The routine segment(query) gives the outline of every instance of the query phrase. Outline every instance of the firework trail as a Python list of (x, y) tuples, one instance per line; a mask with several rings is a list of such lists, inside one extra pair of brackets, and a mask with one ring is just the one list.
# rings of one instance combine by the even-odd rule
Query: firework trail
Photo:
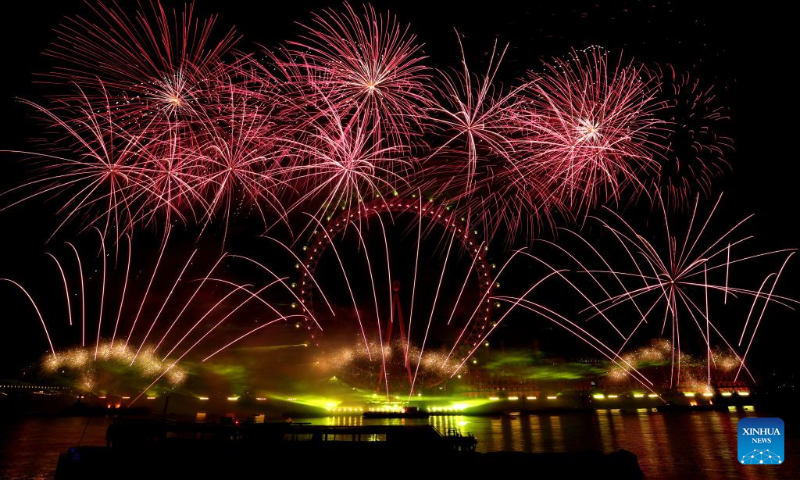
[[(98, 375), (111, 365), (144, 381), (156, 383), (163, 377), (173, 387), (182, 384), (188, 373), (174, 358), (182, 359), (203, 345), (210, 345), (213, 353), (199, 353), (208, 358), (269, 325), (296, 318), (308, 319), (308, 313), (289, 315), (281, 312), (262, 296), (270, 293), (270, 298), (288, 293), (292, 299), (297, 299), (283, 279), (277, 279), (255, 291), (230, 281), (212, 277), (223, 261), (234, 256), (223, 254), (205, 275), (192, 281), (192, 269), (197, 251), (182, 259), (176, 276), (165, 280), (163, 270), (167, 267), (163, 258), (168, 245), (163, 244), (157, 260), (150, 271), (146, 268), (138, 268), (135, 278), (131, 278), (130, 263), (133, 250), (129, 238), (128, 258), (124, 259), (124, 276), (120, 277), (108, 260), (104, 238), (100, 235), (101, 273), (91, 284), (92, 277), (84, 278), (81, 258), (74, 244), (67, 245), (79, 262), (81, 275), (71, 276), (54, 254), (47, 253), (57, 263), (68, 302), (63, 317), (72, 318), (74, 308), (81, 308), (81, 324), (48, 323), (36, 301), (22, 285), (11, 279), (0, 279), (15, 286), (30, 302), (43, 328), (50, 352), (42, 362), (43, 373), (83, 391), (103, 391), (124, 386)], [(275, 321), (262, 323), (231, 341), (223, 326), (249, 317), (243, 309), (255, 300), (275, 314)], [(129, 289), (129, 282), (139, 283), (138, 276), (149, 277), (146, 290)], [(115, 321), (102, 321), (115, 301), (120, 303)], [(69, 302), (69, 292), (82, 291), (80, 307)], [(168, 328), (159, 325), (159, 319), (168, 317), (178, 311)], [(86, 330), (96, 329), (95, 342), (87, 341)], [(116, 334), (127, 325), (131, 325), (124, 340)], [(126, 301), (140, 304), (140, 308), (124, 310)], [(186, 339), (192, 342), (190, 347), (180, 348)], [(149, 340), (159, 336), (160, 340), (154, 345)], [(76, 337), (78, 347), (68, 340)]]
[[(736, 236), (751, 216), (739, 221), (718, 237), (709, 238), (707, 231), (720, 202), (720, 196), (705, 219), (697, 218), (698, 198), (684, 232), (679, 233), (670, 224), (665, 203), (660, 203), (664, 226), (664, 242), (652, 242), (616, 213), (609, 210), (612, 221), (591, 217), (609, 234), (616, 251), (605, 252), (577, 232), (563, 229), (588, 251), (588, 257), (573, 253), (555, 243), (543, 241), (565, 255), (576, 268), (568, 283), (590, 304), (580, 313), (589, 314), (587, 322), (599, 317), (616, 319), (612, 325), (620, 337), (619, 346), (613, 349), (617, 356), (637, 337), (665, 336), (673, 347), (670, 356), (671, 366), (669, 388), (680, 385), (683, 350), (701, 345), (710, 360), (713, 343), (721, 343), (727, 353), (736, 357), (740, 368), (750, 373), (745, 363), (746, 350), (740, 353), (725, 333), (731, 326), (721, 325), (713, 318), (712, 301), (727, 302), (728, 297), (752, 301), (752, 307), (744, 326), (738, 347), (742, 344), (748, 324), (757, 304), (763, 304), (756, 324), (761, 322), (768, 304), (777, 304), (793, 309), (800, 301), (774, 293), (775, 284), (795, 249), (783, 249), (748, 254), (744, 249), (753, 236)], [(759, 287), (742, 285), (732, 271), (745, 264), (753, 264), (781, 257), (785, 258), (778, 270), (768, 274)], [(755, 337), (756, 327), (750, 334), (750, 345)], [(697, 332), (698, 338), (688, 332)]]
[[(705, 238), (716, 204), (704, 222), (696, 218), (696, 202), (684, 237), (673, 235), (666, 209), (682, 211), (695, 193), (710, 194), (712, 181), (726, 169), (733, 142), (722, 133), (728, 111), (717, 104), (713, 88), (670, 67), (653, 72), (594, 47), (548, 62), (515, 85), (503, 86), (498, 72), (508, 49), (494, 44), (484, 71), (471, 70), (460, 38), (461, 66), (449, 72), (427, 69), (422, 46), (406, 25), (366, 4), (360, 13), (349, 5), (315, 14), (298, 38), (257, 56), (232, 50), (239, 38), (232, 30), (217, 34), (215, 17), (197, 19), (191, 3), (178, 13), (153, 2), (130, 15), (118, 4), (90, 6), (92, 17), (66, 18), (47, 53), (56, 67), (41, 77), (49, 90), (46, 104), (26, 101), (47, 128), (50, 141), (47, 152), (15, 152), (44, 164), (35, 177), (0, 195), (18, 195), (0, 211), (36, 198), (59, 198), (57, 233), (69, 223), (100, 232), (102, 265), (100, 293), (87, 292), (82, 259), (73, 243), (80, 285), (53, 253), (66, 298), (66, 325), (80, 331), (80, 349), (57, 351), (36, 303), (56, 367), (71, 363), (82, 367), (109, 358), (151, 371), (154, 385), (164, 376), (184, 376), (177, 363), (222, 332), (251, 302), (269, 313), (269, 320), (203, 354), (206, 360), (271, 324), (302, 318), (316, 347), (324, 322), (341, 316), (356, 320), (359, 340), (346, 347), (348, 358), (334, 363), (367, 370), (379, 361), (381, 374), (372, 377), (389, 395), (392, 372), (401, 357), (409, 391), (460, 371), (475, 350), (512, 311), (524, 309), (568, 331), (648, 389), (654, 385), (625, 351), (644, 333), (669, 337), (670, 386), (681, 384), (685, 349), (704, 344), (708, 383), (717, 358), (735, 358), (740, 373), (769, 304), (793, 307), (798, 302), (774, 292), (792, 250), (742, 254), (749, 237), (733, 238), (747, 218), (716, 239)], [(301, 279), (297, 291), (272, 263), (224, 253), (186, 293), (195, 253), (187, 256), (154, 308), (151, 300), (174, 225), (196, 226), (202, 235), (210, 224), (224, 223), (223, 246), (231, 220), (253, 212), (266, 227), (283, 222), (297, 243), (311, 236), (303, 260), (283, 241), (274, 239), (297, 264)], [(521, 239), (528, 247), (540, 230), (581, 217), (599, 223), (618, 247), (613, 255), (575, 231), (563, 232), (590, 256), (538, 239), (569, 259), (571, 270), (559, 268), (524, 250), (510, 250)], [(593, 208), (653, 195), (664, 216), (666, 243), (652, 243), (615, 213), (609, 222), (588, 216)], [(390, 233), (407, 213), (416, 216), (405, 235), (416, 241), (405, 342), (390, 336), (403, 314), (394, 306), (406, 303), (394, 287), (403, 270), (396, 268)], [(589, 305), (580, 315), (606, 328), (613, 341), (530, 297), (539, 285), (560, 280)], [(522, 256), (547, 269), (522, 295), (497, 295), (491, 290), (507, 266)], [(153, 270), (131, 269), (134, 232), (148, 225), (164, 233)], [(730, 342), (712, 307), (720, 299), (753, 301), (737, 343)], [(739, 286), (736, 271), (740, 264), (781, 257), (786, 261), (757, 286)], [(218, 270), (228, 261), (243, 261), (270, 276), (261, 287), (220, 279)], [(326, 250), (342, 274), (346, 307), (330, 300), (318, 262)], [(122, 287), (106, 289), (117, 269), (109, 266), (106, 241), (128, 245)], [(484, 251), (504, 233), (509, 256), (495, 274), (488, 268)], [(454, 280), (455, 299), (443, 298), (443, 284), (457, 267), (455, 258), (466, 258), (466, 274)], [(421, 258), (421, 244), (441, 231), (438, 259)], [(431, 300), (417, 278), (433, 265), (438, 268)], [(344, 244), (355, 237), (357, 264), (366, 270), (355, 275)], [(142, 297), (127, 288), (129, 279), (150, 276)], [(282, 296), (302, 311), (289, 316), (272, 299)], [(324, 299), (326, 321), (316, 318), (312, 296)], [(509, 306), (498, 321), (491, 322), (491, 305)], [(429, 345), (444, 330), (449, 341), (441, 350)], [(207, 299), (209, 289), (219, 293), (201, 313), (195, 304)], [(104, 311), (119, 301), (111, 337), (111, 312)], [(80, 326), (73, 301), (80, 288)], [(305, 224), (298, 235), (292, 228), (299, 217)], [(135, 316), (122, 315), (139, 300)], [(168, 313), (176, 302), (183, 306), (175, 316)], [(364, 310), (361, 291), (371, 295)], [(474, 238), (482, 227), (485, 241)]]
[[(485, 243), (477, 241), (473, 233), (455, 213), (442, 207), (415, 199), (397, 198), (385, 201), (378, 200), (344, 211), (324, 225), (320, 224), (305, 249), (307, 257), (302, 263), (298, 302), (321, 322), (343, 322), (313, 309), (315, 293), (327, 290), (327, 298), (331, 298), (330, 276), (336, 276), (326, 265), (338, 265), (343, 279), (337, 279), (339, 287), (348, 289), (351, 306), (337, 306), (350, 311), (343, 316), (357, 321), (360, 342), (334, 351), (333, 357), (323, 355), (325, 365), (347, 365), (360, 371), (358, 378), (371, 378), (385, 394), (414, 392), (420, 380), (424, 386), (448, 376), (488, 328), (491, 309), (489, 292), (498, 279), (491, 276), (485, 257)], [(414, 218), (404, 236), (417, 243), (417, 249), (426, 241), (426, 232), (444, 230), (444, 251), (421, 264), (422, 258), (416, 259), (417, 267), (409, 279), (406, 272), (394, 273), (393, 263), (398, 262), (393, 233), (410, 215)], [(431, 268), (440, 268), (434, 287), (424, 296), (419, 295), (419, 275)], [(460, 293), (455, 299), (447, 297), (442, 291), (446, 273)], [(315, 325), (308, 324), (314, 345), (326, 350), (326, 343)], [(429, 309), (427, 320), (412, 323), (414, 311)], [(411, 284), (411, 306), (400, 285), (400, 277)], [(467, 254), (468, 265), (458, 269), (454, 259)], [(447, 349), (429, 348), (434, 335), (436, 345), (447, 344)], [(355, 255), (342, 249), (348, 244), (357, 247)], [(477, 288), (480, 295), (463, 295)], [(365, 299), (354, 292), (370, 292)], [(392, 331), (400, 333), (401, 339), (392, 338)], [(411, 312), (412, 317), (405, 319), (403, 311)], [(366, 374), (372, 364), (373, 375)], [(363, 310), (361, 304), (371, 304)], [(330, 261), (321, 262), (326, 256)]]

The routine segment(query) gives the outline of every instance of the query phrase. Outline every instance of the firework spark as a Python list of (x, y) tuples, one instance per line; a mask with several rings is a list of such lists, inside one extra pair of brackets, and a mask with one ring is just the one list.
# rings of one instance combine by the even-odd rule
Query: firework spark
[[(662, 249), (618, 215), (612, 212), (613, 223), (594, 218), (609, 234), (619, 248), (620, 258), (629, 260), (625, 266), (615, 266), (610, 255), (604, 254), (587, 239), (575, 232), (568, 230), (591, 254), (584, 260), (551, 242), (546, 242), (566, 255), (577, 265), (575, 283), (568, 282), (577, 290), (580, 276), (603, 297), (599, 300), (589, 300), (590, 294), (580, 293), (590, 304), (582, 313), (590, 313), (589, 320), (601, 316), (607, 320), (612, 313), (621, 325), (627, 308), (635, 321), (629, 329), (612, 324), (622, 341), (615, 351), (618, 356), (638, 334), (655, 333), (666, 336), (672, 346), (669, 387), (680, 384), (683, 350), (699, 346), (686, 331), (699, 333), (700, 344), (707, 354), (710, 374), (713, 343), (721, 342), (725, 353), (736, 357), (739, 367), (749, 373), (745, 362), (747, 350), (739, 352), (725, 333), (730, 327), (721, 325), (713, 317), (711, 302), (716, 299), (726, 302), (728, 297), (751, 300), (753, 306), (744, 326), (740, 346), (755, 306), (763, 303), (757, 322), (761, 322), (768, 303), (793, 308), (800, 302), (789, 297), (773, 294), (778, 279), (795, 249), (784, 249), (755, 253), (745, 253), (743, 249), (753, 236), (735, 237), (750, 216), (743, 219), (716, 238), (707, 238), (707, 229), (719, 205), (720, 197), (704, 220), (697, 218), (698, 199), (684, 233), (680, 236), (670, 224), (666, 207), (660, 203), (666, 232)], [(784, 259), (780, 268), (766, 277), (759, 287), (741, 285), (730, 272), (744, 264), (750, 264), (776, 257)], [(755, 336), (756, 328), (750, 334), (750, 344)]]
[(709, 196), (715, 179), (730, 169), (727, 156), (733, 152), (733, 140), (724, 134), (724, 129), (729, 117), (728, 110), (719, 102), (713, 85), (705, 87), (699, 79), (688, 73), (678, 73), (671, 65), (657, 71), (660, 82), (660, 97), (666, 106), (657, 113), (665, 120), (668, 127), (666, 139), (667, 148), (663, 155), (656, 157), (661, 166), (652, 182), (670, 208), (678, 208), (691, 205), (691, 199), (697, 192)]
[(629, 186), (636, 189), (643, 188), (639, 175), (656, 167), (655, 157), (661, 153), (660, 139), (662, 135), (660, 122), (653, 114), (660, 107), (656, 99), (657, 81), (644, 69), (609, 57), (608, 53), (598, 48), (591, 48), (580, 52), (573, 51), (569, 60), (556, 59), (553, 63), (545, 64), (544, 73), (534, 73), (526, 88), (526, 113), (519, 116), (524, 137), (520, 144), (526, 151), (527, 162), (531, 168), (539, 169), (557, 195), (574, 209), (580, 210), (604, 203), (608, 199), (619, 203), (624, 187)]

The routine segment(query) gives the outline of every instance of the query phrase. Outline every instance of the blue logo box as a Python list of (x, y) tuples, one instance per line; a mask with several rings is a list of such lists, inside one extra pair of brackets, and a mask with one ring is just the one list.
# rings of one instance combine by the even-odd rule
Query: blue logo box
[(740, 463), (750, 465), (775, 465), (783, 463), (785, 459), (784, 452), (784, 439), (785, 433), (783, 420), (779, 418), (743, 418), (738, 421), (738, 459)]

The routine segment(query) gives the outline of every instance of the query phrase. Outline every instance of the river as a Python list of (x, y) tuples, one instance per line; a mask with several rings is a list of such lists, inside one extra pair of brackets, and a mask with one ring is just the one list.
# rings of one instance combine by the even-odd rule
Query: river
[[(722, 479), (740, 478), (765, 479), (800, 478), (800, 468), (797, 461), (800, 456), (800, 437), (793, 427), (797, 424), (786, 419), (787, 428), (785, 462), (778, 466), (742, 465), (737, 461), (737, 421), (746, 416), (769, 416), (753, 411), (674, 413), (660, 413), (642, 409), (638, 412), (624, 413), (614, 410), (599, 410), (593, 413), (572, 413), (485, 417), (469, 416), (434, 416), (427, 420), (365, 420), (357, 416), (336, 416), (294, 420), (330, 425), (359, 425), (368, 422), (391, 423), (429, 422), (441, 431), (453, 428), (474, 434), (478, 440), (478, 450), (482, 452), (515, 450), (536, 453), (588, 450), (614, 451), (620, 448), (630, 450), (637, 455), (641, 467), (648, 479), (697, 478)], [(0, 479), (23, 479), (52, 478), (59, 453), (74, 445), (104, 445), (106, 427), (113, 420), (103, 417), (31, 417), (0, 420)]]

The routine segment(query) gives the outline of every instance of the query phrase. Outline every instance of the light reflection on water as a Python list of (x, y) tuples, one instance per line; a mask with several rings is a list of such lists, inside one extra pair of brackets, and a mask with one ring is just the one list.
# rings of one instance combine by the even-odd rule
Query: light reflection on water
[[(780, 466), (744, 466), (736, 462), (736, 427), (740, 417), (757, 415), (753, 411), (737, 412), (655, 413), (649, 411), (622, 413), (617, 410), (599, 410), (593, 413), (578, 413), (477, 417), (461, 415), (435, 416), (425, 419), (364, 419), (360, 416), (335, 416), (294, 420), (326, 425), (356, 426), (366, 424), (412, 424), (429, 423), (442, 432), (454, 429), (477, 436), (479, 452), (513, 450), (537, 453), (601, 450), (608, 452), (623, 448), (635, 453), (647, 478), (708, 478), (712, 479), (749, 478), (755, 479), (800, 478), (800, 440), (787, 421), (789, 429), (786, 439), (786, 463)], [(63, 418), (27, 418), (0, 425), (0, 478), (21, 479), (52, 477), (59, 454), (76, 444), (101, 445), (105, 444), (105, 431), (111, 419), (67, 417)]]
[(595, 450), (609, 452), (624, 448), (636, 454), (646, 477), (655, 479), (688, 478), (728, 479), (732, 478), (761, 479), (800, 478), (800, 468), (796, 460), (800, 451), (800, 438), (791, 431), (786, 439), (786, 463), (775, 469), (740, 465), (737, 461), (737, 443), (736, 432), (738, 420), (743, 417), (756, 415), (751, 409), (741, 412), (658, 413), (647, 410), (625, 413), (615, 409), (606, 409), (590, 413), (575, 413), (508, 416), (499, 417), (433, 416), (428, 419), (363, 419), (359, 416), (346, 416), (296, 420), (328, 425), (407, 424), (429, 423), (442, 432), (455, 428), (461, 432), (474, 434), (478, 440), (478, 451), (484, 452), (504, 450), (543, 453)]

